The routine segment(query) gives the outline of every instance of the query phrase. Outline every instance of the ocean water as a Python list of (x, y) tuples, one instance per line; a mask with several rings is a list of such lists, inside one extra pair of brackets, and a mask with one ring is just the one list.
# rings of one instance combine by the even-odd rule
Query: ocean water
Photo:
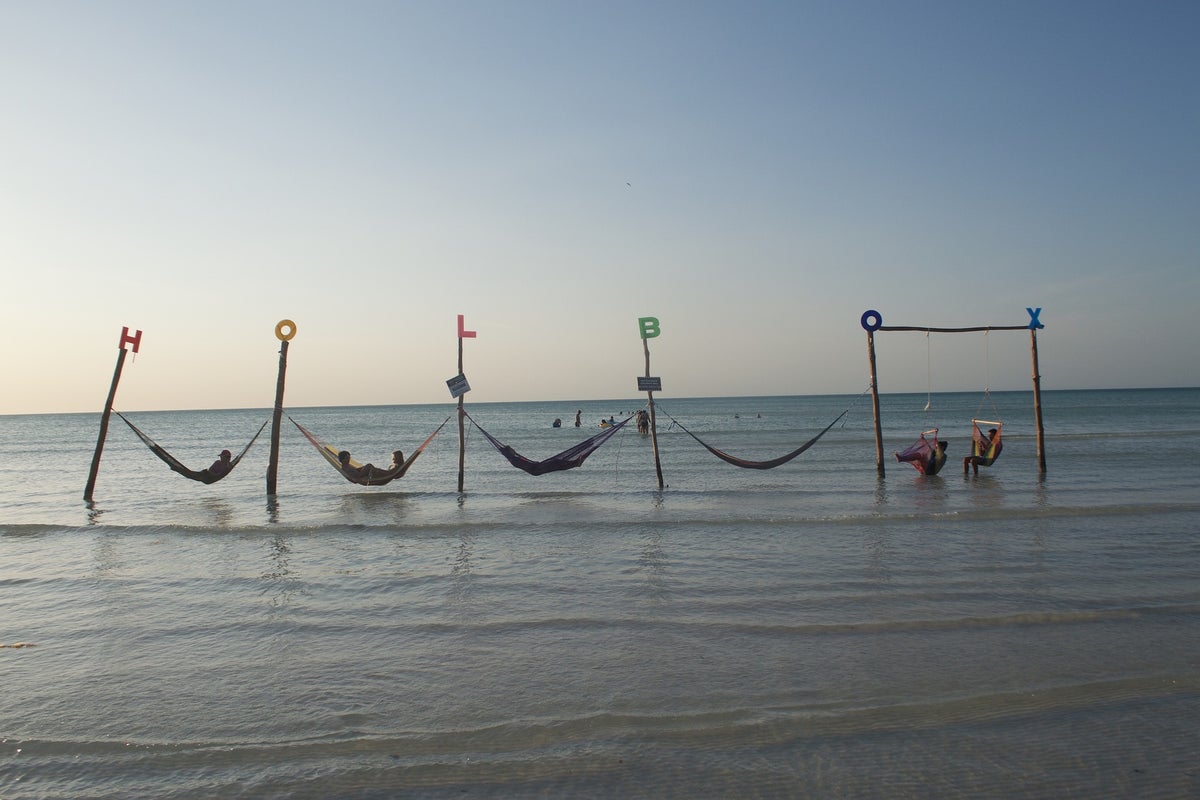
[[(883, 396), (886, 475), (878, 476), (869, 396), (658, 399), (659, 456), (666, 488), (658, 490), (651, 443), (629, 425), (577, 470), (533, 477), (514, 469), (469, 426), (461, 495), (456, 421), (452, 419), (404, 479), (373, 489), (345, 483), (285, 418), (276, 497), (265, 495), (269, 428), (232, 475), (208, 487), (173, 474), (114, 416), (91, 505), (81, 500), (99, 428), (99, 414), (0, 416), (0, 798), (630, 798), (927, 797), (1190, 798), (1200, 793), (1200, 484), (1191, 463), (1200, 444), (1200, 389), (1044, 392), (1047, 473), (1039, 475), (1031, 394), (933, 395)], [(598, 432), (599, 419), (640, 409), (640, 399), (556, 403), (469, 404), (474, 420), (524, 455), (540, 460)], [(397, 446), (409, 452), (455, 410), (450, 405), (289, 409), (289, 415), (321, 437), (381, 466)], [(135, 423), (191, 467), (205, 467), (221, 448), (240, 450), (271, 412), (260, 410), (129, 413)], [(714, 446), (747, 459), (767, 459), (794, 449), (848, 408), (850, 413), (808, 452), (774, 471), (740, 470), (714, 458), (671, 421), (676, 420)], [(960, 470), (974, 416), (1004, 420), (1005, 451), (995, 465), (965, 478)], [(934, 425), (951, 445), (943, 474), (924, 478), (889, 455)]]

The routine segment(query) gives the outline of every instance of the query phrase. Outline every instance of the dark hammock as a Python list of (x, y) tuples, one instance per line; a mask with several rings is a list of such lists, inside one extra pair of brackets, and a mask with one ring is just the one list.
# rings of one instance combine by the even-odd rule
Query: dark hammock
[(845, 409), (831, 423), (809, 440), (796, 449), (780, 457), (765, 461), (752, 461), (736, 457), (722, 451), (706, 443), (671, 416), (664, 413), (677, 426), (715, 456), (728, 463), (741, 468), (766, 470), (779, 466), (788, 462), (803, 453), (812, 446), (839, 421), (848, 413), (849, 409)]
[[(939, 447), (939, 443), (937, 435), (939, 429), (935, 428), (921, 433), (919, 439), (903, 451), (893, 453), (898, 461), (910, 463), (917, 471), (923, 474), (932, 476), (937, 474), (945, 464), (946, 458), (944, 449)], [(926, 434), (932, 434), (932, 443), (926, 439)]]
[(401, 464), (389, 469), (385, 469), (363, 464), (353, 459), (348, 462), (353, 472), (347, 471), (337, 458), (341, 449), (321, 440), (289, 416), (289, 419), (328, 462), (345, 478), (352, 483), (365, 486), (380, 486), (402, 477), (450, 419), (449, 417), (431, 433), (423, 443)]
[(514, 466), (532, 475), (539, 476), (547, 473), (575, 468), (581, 466), (589, 455), (601, 446), (634, 417), (628, 417), (605, 429), (600, 433), (558, 454), (541, 461), (534, 461), (519, 454), (510, 446), (504, 444), (486, 431), (468, 414), (464, 414), (492, 445)]
[(168, 465), (170, 469), (192, 480), (207, 484), (215, 483), (229, 474), (247, 452), (265, 428), (269, 420), (265, 421), (258, 431), (236, 457), (231, 460), (227, 471), (216, 476), (207, 469), (199, 470), (193, 470), (189, 468), (164, 449), (119, 412), (113, 410), (149, 448), (152, 452)]
[[(991, 466), (999, 456), (1003, 447), (1001, 439), (1002, 422), (977, 419), (972, 419), (972, 463), (981, 466)], [(989, 441), (987, 436), (978, 425), (981, 423), (996, 426), (996, 435)]]

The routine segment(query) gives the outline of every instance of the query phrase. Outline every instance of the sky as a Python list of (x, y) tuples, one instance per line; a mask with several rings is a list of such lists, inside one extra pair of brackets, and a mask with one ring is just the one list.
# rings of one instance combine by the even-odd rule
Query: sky
[[(445, 381), (458, 373), (458, 314), (478, 337), (462, 341), (469, 402), (638, 398), (636, 378), (647, 370), (638, 319), (656, 316), (662, 335), (646, 340), (662, 397), (857, 394), (870, 386), (863, 311), (878, 310), (884, 324), (947, 327), (1026, 325), (1040, 307), (1037, 340), (1043, 389), (1200, 386), (1195, 323), (1200, 286), (1200, 4), (1193, 2), (699, 2), (428, 2), (0, 0), (0, 333), (7, 344), (0, 414), (102, 411), (125, 327), (142, 333), (138, 353), (126, 359), (114, 407), (123, 410), (265, 408), (273, 405), (279, 360), (276, 323), (293, 319), (285, 398), (287, 407), (451, 402)], [(1026, 331), (926, 335), (881, 331), (875, 337), (880, 392), (1030, 390), (1030, 337)]]

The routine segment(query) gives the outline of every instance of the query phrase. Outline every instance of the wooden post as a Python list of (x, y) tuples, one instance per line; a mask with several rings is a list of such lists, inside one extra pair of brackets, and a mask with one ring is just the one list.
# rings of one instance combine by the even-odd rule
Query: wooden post
[(464, 492), (465, 482), (465, 421), (464, 396), (469, 387), (465, 382), (463, 338), (477, 338), (477, 332), (465, 330), (464, 315), (460, 314), (457, 316), (458, 338), (458, 378), (463, 381), (463, 385), (458, 388), (458, 405), (459, 460), (458, 483), (458, 490), (460, 494)]
[(874, 330), (867, 329), (867, 343), (870, 373), (870, 380), (876, 447), (876, 453), (877, 473), (881, 476), (885, 475), (884, 456), (881, 427), (879, 393), (878, 389), (876, 359), (874, 344)]
[[(652, 449), (659, 491), (664, 488), (664, 482), (661, 465), (657, 441), (656, 420), (655, 408), (652, 390), (647, 390), (649, 408)], [(648, 338), (643, 337), (643, 341), (645, 360), (645, 377), (649, 378), (651, 374), (650, 367), (650, 354), (648, 346)]]
[[(459, 455), (457, 489), (460, 494), (464, 492), (465, 482), (465, 428), (464, 395), (460, 393), (457, 404), (457, 416), (459, 440)], [(464, 375), (463, 338), (460, 333), (458, 340), (458, 359), (457, 363), (459, 375)], [(460, 332), (461, 328), (462, 317), (460, 314)]]
[(289, 344), (297, 331), (295, 323), (286, 319), (277, 324), (275, 332), (281, 343), (274, 408), (272, 419), (270, 452), (266, 483), (266, 490), (268, 497), (276, 494), (278, 464), (286, 369)]
[(1047, 470), (1044, 443), (1044, 430), (1040, 389), (1040, 376), (1036, 330), (1036, 328), (1030, 326), (1033, 392), (1036, 427), (1037, 454), (1039, 473), (1044, 474)]
[(112, 409), (127, 352), (125, 348), (126, 343), (131, 344), (134, 354), (138, 352), (142, 333), (139, 329), (134, 336), (130, 336), (128, 327), (123, 327), (121, 338), (119, 342), (119, 351), (110, 387), (102, 414), (100, 428), (88, 479), (85, 486), (84, 499), (88, 503), (92, 502), (94, 491)]

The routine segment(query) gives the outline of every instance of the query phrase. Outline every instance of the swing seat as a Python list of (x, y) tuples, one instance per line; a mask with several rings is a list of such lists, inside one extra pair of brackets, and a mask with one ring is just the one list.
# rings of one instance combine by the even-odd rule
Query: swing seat
[[(937, 435), (938, 429), (934, 428), (922, 432), (917, 441), (904, 450), (894, 453), (898, 461), (909, 463), (920, 473), (926, 475), (935, 475), (942, 469), (946, 460), (945, 449), (940, 447)], [(932, 442), (925, 437), (932, 436)]]
[[(967, 462), (976, 466), (991, 466), (999, 456), (1003, 448), (1001, 437), (1003, 423), (999, 421), (994, 421), (979, 419), (972, 419), (972, 453)], [(994, 427), (996, 432), (994, 436), (989, 438), (980, 426), (980, 424)]]

